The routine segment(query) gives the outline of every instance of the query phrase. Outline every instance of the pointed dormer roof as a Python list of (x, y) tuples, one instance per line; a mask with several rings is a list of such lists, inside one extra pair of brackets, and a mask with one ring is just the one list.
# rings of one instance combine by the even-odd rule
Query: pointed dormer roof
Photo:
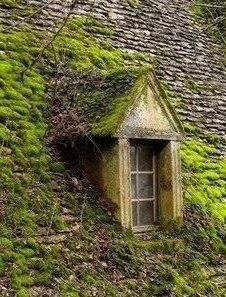
[(175, 140), (180, 139), (183, 132), (182, 126), (173, 109), (169, 103), (164, 92), (161, 87), (153, 72), (146, 73), (142, 73), (137, 79), (131, 89), (128, 93), (118, 97), (114, 102), (108, 113), (95, 125), (91, 132), (94, 135), (132, 138), (161, 139)]

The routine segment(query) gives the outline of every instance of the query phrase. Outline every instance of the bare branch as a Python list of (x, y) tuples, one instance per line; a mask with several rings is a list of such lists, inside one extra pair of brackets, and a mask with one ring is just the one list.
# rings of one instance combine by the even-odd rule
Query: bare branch
[(102, 159), (103, 157), (103, 155), (100, 149), (93, 139), (92, 139), (86, 132), (85, 137), (87, 137), (87, 139), (91, 142), (94, 147), (95, 149), (96, 147), (96, 149), (99, 153)]
[(212, 27), (226, 20), (226, 17), (217, 17), (219, 18), (214, 19), (212, 23), (205, 27), (204, 30), (207, 30)]
[(224, 2), (223, 5), (208, 4), (201, 3), (193, 4), (193, 6), (210, 7), (208, 8), (225, 8), (226, 4), (226, 2)]
[[(224, 44), (225, 46), (226, 44), (226, 38), (225, 40), (224, 36), (220, 30), (218, 28), (218, 33), (219, 33), (222, 40)], [(215, 21), (215, 19), (210, 9), (208, 8), (207, 7), (208, 12), (211, 16), (212, 20)]]
[(47, 48), (49, 48), (60, 33), (62, 31), (71, 15), (73, 12), (73, 10), (77, 2), (77, 0), (74, 0), (70, 6), (69, 10), (61, 25), (56, 32), (49, 41), (46, 45), (44, 45), (41, 51), (38, 55), (26, 69), (21, 73), (22, 79), (27, 71), (35, 65), (39, 60)]
[(80, 224), (83, 224), (83, 218), (85, 210), (87, 206), (87, 198), (88, 200), (87, 194), (84, 194), (82, 205), (80, 215)]
[(43, 10), (53, 3), (56, 0), (51, 0), (51, 1), (45, 4), (38, 9), (32, 13), (26, 16), (21, 20), (10, 26), (6, 28), (5, 27), (5, 31), (7, 28), (7, 31), (12, 29), (21, 25), (31, 18), (35, 15)]

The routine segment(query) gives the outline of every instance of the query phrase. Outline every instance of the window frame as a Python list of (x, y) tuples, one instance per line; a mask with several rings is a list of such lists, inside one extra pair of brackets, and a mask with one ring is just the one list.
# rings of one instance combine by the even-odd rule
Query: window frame
[[(132, 170), (131, 165), (131, 156), (130, 159), (130, 184), (131, 190), (132, 188), (132, 175), (135, 175), (136, 179), (136, 187), (138, 190), (139, 182), (139, 175), (146, 174), (152, 176), (153, 184), (153, 193), (152, 197), (146, 198), (139, 198), (135, 199), (132, 197), (132, 189), (131, 191), (130, 203), (131, 213), (131, 225), (133, 230), (137, 232), (144, 232), (151, 228), (156, 222), (158, 219), (159, 212), (158, 209), (158, 185), (157, 162), (157, 151), (155, 147), (151, 144), (146, 142), (144, 143), (139, 143), (135, 142), (137, 143), (130, 143), (130, 154), (131, 152), (132, 146), (136, 148), (135, 152), (136, 162), (136, 170)], [(154, 216), (153, 222), (147, 225), (138, 225), (140, 224), (139, 213), (139, 202), (141, 201), (149, 201), (149, 202), (153, 201), (153, 218)], [(144, 149), (144, 147), (152, 150), (152, 165), (153, 163), (152, 170), (145, 171), (139, 170), (139, 149), (143, 147)], [(138, 207), (136, 211), (137, 215), (137, 220), (138, 224), (137, 226), (133, 226), (133, 202), (137, 202)]]

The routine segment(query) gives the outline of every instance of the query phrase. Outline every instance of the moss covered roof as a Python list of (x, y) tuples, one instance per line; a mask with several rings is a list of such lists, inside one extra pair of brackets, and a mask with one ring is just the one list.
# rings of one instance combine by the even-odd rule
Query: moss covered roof
[[(78, 74), (76, 74), (77, 81), (76, 86), (71, 92), (71, 96), (67, 97), (67, 104), (63, 104), (60, 115), (62, 119), (59, 121), (53, 118), (54, 123), (61, 123), (58, 125), (54, 125), (54, 129), (59, 137), (72, 137), (78, 135), (88, 134), (94, 136), (114, 136), (131, 108), (141, 98), (143, 94), (147, 94), (147, 88), (150, 87), (153, 91), (160, 105), (164, 112), (166, 117), (170, 116), (170, 120), (172, 127), (175, 132), (180, 133), (182, 129), (180, 122), (169, 103), (164, 92), (158, 82), (150, 67), (144, 66), (142, 67), (124, 67), (118, 68), (106, 74), (93, 72), (88, 72), (85, 76), (83, 75), (78, 78)], [(71, 79), (61, 82), (70, 88), (73, 77), (73, 73)]]
[[(128, 110), (141, 95), (143, 92), (147, 84), (147, 69), (141, 68), (142, 69), (137, 69), (133, 72), (128, 73), (127, 77), (125, 72), (122, 77), (115, 82), (112, 89), (112, 92), (106, 93), (106, 100), (107, 104), (102, 112), (98, 117), (94, 118), (93, 126), (90, 132), (94, 135), (101, 136), (106, 136), (115, 134), (120, 125), (124, 119), (126, 114)], [(121, 87), (123, 89), (120, 91)], [(117, 92), (117, 88), (119, 88)]]
[[(213, 296), (225, 296), (224, 292), (208, 280), (203, 268), (209, 261), (211, 250), (225, 250), (225, 238), (223, 228), (226, 216), (226, 206), (224, 202), (226, 183), (226, 160), (212, 160), (213, 146), (194, 138), (185, 142), (182, 148), (182, 160), (184, 169), (185, 197), (187, 208), (185, 215), (185, 223), (180, 229), (173, 223), (169, 227), (169, 232), (153, 232), (145, 239), (135, 237), (128, 231), (123, 231), (108, 213), (100, 208), (101, 197), (88, 182), (75, 171), (68, 176), (68, 171), (47, 142), (49, 109), (51, 112), (53, 129), (57, 136), (90, 133), (104, 135), (116, 130), (125, 113), (143, 89), (144, 83), (147, 79), (147, 71), (143, 68), (126, 66), (125, 53), (112, 47), (108, 42), (92, 37), (94, 31), (111, 35), (111, 31), (94, 20), (79, 18), (71, 20), (58, 36), (52, 47), (48, 48), (36, 64), (31, 64), (49, 38), (47, 32), (37, 34), (27, 29), (13, 30), (10, 34), (0, 28), (0, 212), (0, 294), (19, 297), (33, 296), (35, 287), (40, 290), (34, 295), (85, 296), (159, 296), (163, 294)], [(5, 0), (0, 4), (11, 8), (28, 1)], [(82, 190), (72, 187), (71, 178), (79, 178)], [(191, 130), (200, 136), (201, 132), (191, 125)], [(65, 216), (65, 204), (69, 209), (70, 216)], [(137, 56), (132, 55), (130, 62), (136, 61)], [(16, 16), (16, 10), (12, 9), (11, 17)], [(65, 240), (61, 243), (63, 231)], [(54, 234), (61, 236), (57, 240)]]
[[(106, 73), (94, 70), (89, 71), (82, 74), (77, 72), (72, 72), (66, 77), (59, 78), (60, 83), (64, 88), (59, 87), (58, 95), (58, 99), (54, 110), (52, 119), (53, 129), (56, 137), (72, 137), (78, 135), (90, 134), (106, 136), (114, 133), (122, 120), (127, 109), (133, 102), (135, 93), (137, 92), (138, 86), (143, 79), (144, 69), (139, 67), (120, 67)], [(69, 90), (64, 98), (65, 89)]]

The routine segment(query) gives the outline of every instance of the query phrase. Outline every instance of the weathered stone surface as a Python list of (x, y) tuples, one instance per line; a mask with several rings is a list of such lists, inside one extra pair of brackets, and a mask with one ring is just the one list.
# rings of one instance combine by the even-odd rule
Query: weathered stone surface
[(216, 283), (218, 286), (226, 288), (226, 275), (219, 275), (221, 276), (216, 276), (212, 278), (212, 281)]
[(30, 295), (31, 296), (35, 297), (38, 296), (36, 297), (45, 296), (55, 296), (55, 297), (59, 296), (58, 293), (54, 292), (54, 289), (48, 288), (48, 289), (44, 286), (35, 286), (31, 287), (29, 291)]
[(64, 214), (63, 216), (62, 214), (62, 217), (66, 223), (76, 222), (74, 221), (76, 221), (76, 217), (72, 215), (68, 214)]
[(170, 111), (167, 106), (165, 101), (162, 97), (156, 85), (155, 79), (149, 74), (147, 86), (143, 84), (141, 89), (137, 91), (135, 103), (133, 105), (128, 111), (116, 134), (116, 136), (128, 138), (134, 138), (157, 139), (177, 139), (181, 138), (183, 133), (178, 120)]
[(180, 156), (179, 152), (180, 148), (180, 143), (176, 141), (170, 141), (163, 149), (160, 154), (159, 162), (158, 166), (159, 174), (159, 189), (161, 189), (159, 192), (159, 200), (160, 216), (161, 220), (166, 222), (172, 219), (181, 219), (183, 215), (183, 204), (181, 182), (181, 171)]
[(226, 288), (226, 260), (225, 256), (221, 256), (219, 259), (219, 262), (213, 266), (208, 267), (206, 270), (208, 276), (210, 280), (214, 282), (219, 286), (224, 287)]
[(71, 210), (66, 207), (62, 207), (62, 213), (65, 215), (72, 215), (73, 213)]
[(67, 239), (67, 234), (52, 234), (54, 235), (43, 236), (45, 237), (41, 237), (37, 240), (41, 243), (50, 244), (55, 244), (63, 242)]

